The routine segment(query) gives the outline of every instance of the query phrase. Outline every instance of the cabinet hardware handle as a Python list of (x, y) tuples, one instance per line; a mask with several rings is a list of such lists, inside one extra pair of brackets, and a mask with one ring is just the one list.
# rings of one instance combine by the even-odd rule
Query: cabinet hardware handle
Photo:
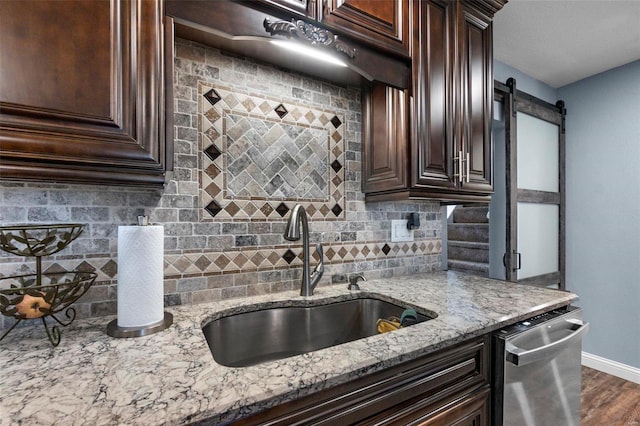
[(311, 1), (307, 3), (307, 15), (311, 17), (314, 17), (314, 19), (319, 20), (317, 13), (317, 9), (318, 5), (317, 2)]
[(459, 182), (462, 183), (464, 179), (463, 158), (463, 152), (459, 150), (459, 155), (454, 159), (458, 160), (458, 173), (459, 174), (453, 175), (458, 177)]
[(468, 151), (466, 154), (466, 183), (469, 183), (470, 181), (470, 154)]

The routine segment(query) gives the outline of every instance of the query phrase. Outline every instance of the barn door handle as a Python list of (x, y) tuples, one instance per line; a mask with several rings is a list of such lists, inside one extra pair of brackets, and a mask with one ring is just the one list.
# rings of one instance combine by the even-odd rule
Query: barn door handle
[[(521, 268), (521, 253), (517, 252), (514, 251), (513, 253), (516, 257), (516, 265), (518, 265), (514, 268), (512, 267), (513, 272), (514, 271), (522, 269)], [(507, 264), (507, 257), (508, 253), (505, 252), (503, 256), (503, 264), (505, 268), (509, 267)]]

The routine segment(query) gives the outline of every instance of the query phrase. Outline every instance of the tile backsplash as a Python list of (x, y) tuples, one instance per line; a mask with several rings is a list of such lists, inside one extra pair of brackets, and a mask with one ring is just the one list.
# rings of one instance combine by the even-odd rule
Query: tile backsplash
[(297, 203), (302, 203), (312, 220), (345, 220), (345, 171), (344, 116), (339, 111), (323, 110), (298, 103), (220, 86), (198, 82), (198, 105), (200, 200), (202, 220), (254, 219), (259, 220), (281, 219)]
[[(102, 316), (117, 312), (117, 226), (134, 224), (138, 215), (149, 215), (151, 222), (165, 226), (165, 305), (189, 304), (282, 291), (299, 288), (302, 245), (284, 240), (283, 235), (289, 210), (298, 202), (304, 205), (310, 216), (311, 243), (323, 243), (326, 269), (319, 286), (345, 283), (349, 274), (362, 271), (369, 279), (437, 270), (441, 268), (441, 214), (438, 202), (387, 202), (365, 203), (361, 188), (361, 105), (359, 88), (340, 86), (185, 40), (176, 40), (174, 101), (175, 113), (174, 169), (164, 189), (147, 189), (47, 183), (0, 182), (0, 224), (24, 223), (87, 223), (84, 233), (62, 252), (43, 260), (43, 271), (83, 269), (98, 273), (96, 284), (75, 305), (79, 317)], [(415, 242), (391, 243), (391, 219), (405, 219), (410, 211), (420, 213), (421, 227), (415, 231)], [(35, 262), (0, 252), (0, 275), (34, 272)], [(0, 327), (10, 326), (13, 320), (2, 317)]]

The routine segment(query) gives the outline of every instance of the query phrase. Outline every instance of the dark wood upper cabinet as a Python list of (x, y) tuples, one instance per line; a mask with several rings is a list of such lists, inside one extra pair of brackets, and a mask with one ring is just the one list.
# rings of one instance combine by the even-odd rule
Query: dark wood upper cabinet
[(423, 1), (414, 3), (413, 60), (413, 105), (411, 109), (412, 132), (411, 137), (411, 166), (412, 172), (411, 187), (424, 189), (429, 188), (455, 190), (456, 186), (453, 157), (456, 150), (455, 126), (456, 124), (454, 83), (455, 47), (455, 2), (443, 1)]
[[(398, 173), (403, 167), (408, 175), (405, 186), (391, 187), (369, 171), (376, 169), (373, 164), (363, 164), (363, 187), (367, 200), (375, 201), (392, 199), (425, 198), (451, 202), (488, 202), (492, 193), (491, 138), (492, 91), (493, 78), (492, 67), (492, 32), (491, 19), (504, 2), (488, 0), (471, 2), (439, 0), (426, 0), (413, 3), (412, 26), (412, 88), (406, 90), (408, 101), (389, 111), (391, 115), (385, 124), (376, 123), (376, 127), (363, 130), (363, 149), (378, 153), (376, 161), (381, 164), (380, 153), (393, 153), (394, 159), (405, 157), (404, 165), (397, 165)], [(410, 131), (405, 134), (406, 140), (403, 144), (385, 136), (408, 114)], [(363, 96), (365, 105), (376, 102), (389, 105), (392, 101), (374, 90), (367, 90)], [(369, 162), (375, 157), (365, 152), (362, 159)], [(383, 107), (374, 105), (367, 110), (375, 112)], [(406, 151), (400, 153), (392, 152), (398, 147)], [(386, 92), (390, 97), (394, 92)], [(389, 164), (394, 164), (390, 157)]]
[(388, 0), (382, 1), (360, 0), (316, 0), (320, 3), (317, 7), (320, 21), (327, 26), (341, 32), (345, 35), (369, 44), (380, 50), (404, 56), (409, 56), (409, 0)]
[(302, 17), (306, 17), (310, 18), (315, 19), (316, 15), (316, 4), (315, 0), (258, 0), (268, 5), (281, 9), (289, 13), (293, 13)]
[(407, 187), (409, 177), (406, 165), (408, 150), (408, 139), (407, 134), (409, 130), (407, 97), (405, 91), (377, 83), (363, 86), (363, 110), (362, 137), (363, 143), (362, 158), (363, 174), (368, 177), (363, 182), (363, 192), (374, 191), (388, 191), (399, 190)]
[(405, 58), (409, 58), (409, 0), (263, 0), (259, 0), (266, 4), (296, 15), (321, 22), (323, 26), (340, 34), (368, 45), (379, 51)]
[[(363, 11), (357, 12), (354, 5), (361, 3), (363, 7), (370, 3), (371, 13), (380, 13), (390, 10), (386, 3), (400, 9), (406, 9), (406, 1), (390, 1), (339, 2), (340, 14), (326, 16), (326, 20), (319, 22), (318, 2), (314, 0), (302, 1), (292, 0), (165, 0), (166, 15), (174, 19), (175, 35), (227, 51), (275, 64), (280, 67), (303, 73), (345, 85), (359, 85), (362, 79), (380, 82), (393, 87), (405, 88), (410, 86), (411, 72), (410, 58), (402, 48), (396, 49), (385, 48), (385, 43), (398, 44), (399, 31), (407, 31), (405, 24), (381, 24), (399, 19), (407, 20), (407, 13), (395, 14), (387, 22), (387, 17), (368, 15)], [(307, 58), (297, 53), (286, 52), (270, 43), (269, 40), (289, 38), (315, 47), (338, 57), (346, 63), (347, 67), (337, 67)], [(380, 27), (386, 27), (391, 37), (380, 34)], [(374, 3), (382, 6), (380, 12), (373, 7)], [(272, 24), (265, 26), (265, 19)], [(359, 21), (351, 21), (358, 15)], [(384, 41), (376, 42), (378, 36)], [(402, 36), (403, 44), (407, 39)]]
[(462, 164), (466, 167), (461, 184), (462, 190), (480, 193), (488, 193), (492, 192), (491, 139), (491, 131), (493, 88), (493, 72), (492, 35), (491, 18), (481, 11), (465, 3), (461, 3), (457, 13), (459, 35), (458, 36), (458, 47), (460, 70), (460, 95), (459, 99), (461, 114), (461, 151), (469, 156)]
[(163, 185), (169, 156), (165, 146), (165, 100), (163, 2), (159, 0), (132, 1), (126, 0), (100, 1), (85, 0), (32, 2), (5, 0), (0, 3), (0, 178), (9, 179), (135, 185)]

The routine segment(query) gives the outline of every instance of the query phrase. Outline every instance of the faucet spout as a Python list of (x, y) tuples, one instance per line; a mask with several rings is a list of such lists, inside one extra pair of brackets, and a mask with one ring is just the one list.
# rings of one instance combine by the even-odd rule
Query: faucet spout
[[(303, 241), (303, 270), (300, 296), (311, 296), (314, 290), (323, 274), (324, 270), (323, 251), (319, 242), (315, 248), (321, 257), (312, 274), (310, 270), (309, 235), (308, 217), (304, 208), (298, 203), (292, 210), (288, 220), (284, 235), (284, 238), (289, 241), (294, 241), (299, 240), (301, 236)], [(299, 230), (302, 229), (302, 235)]]

